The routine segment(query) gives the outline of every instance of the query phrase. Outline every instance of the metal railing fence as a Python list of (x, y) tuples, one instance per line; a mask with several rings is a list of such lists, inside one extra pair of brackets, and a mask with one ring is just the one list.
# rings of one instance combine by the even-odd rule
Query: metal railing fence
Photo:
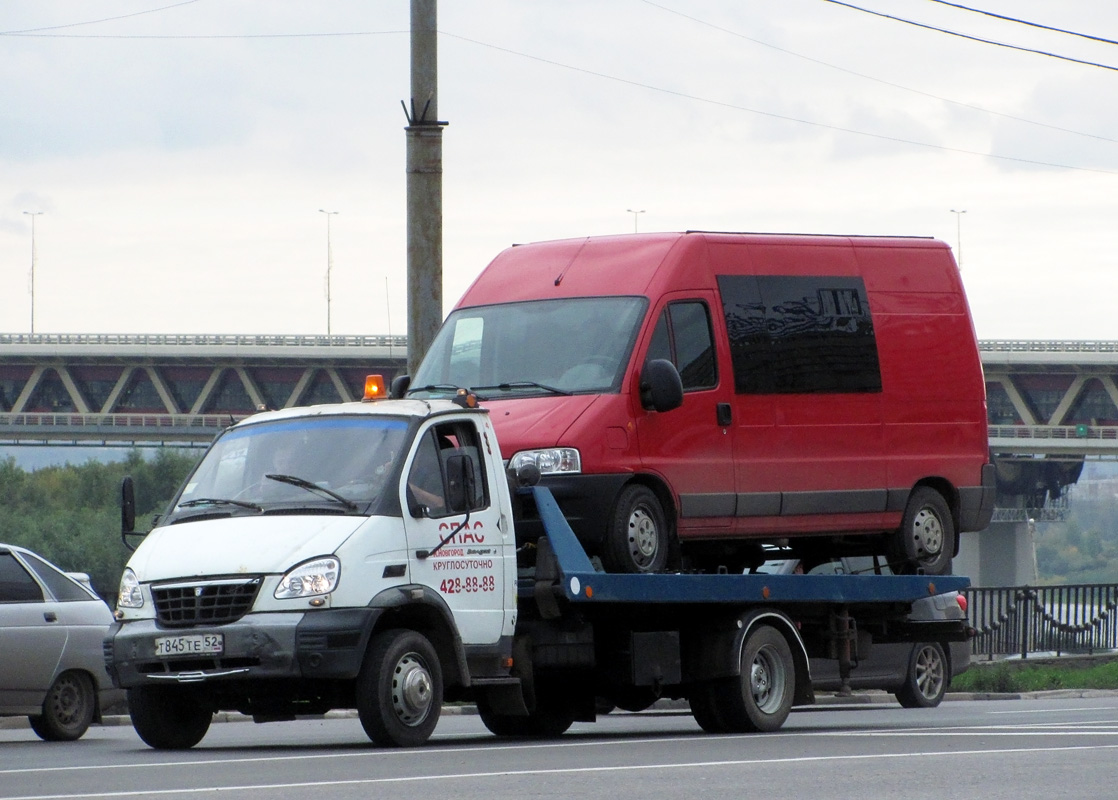
[(1038, 587), (971, 588), (964, 591), (968, 604), (968, 618), (977, 632), (972, 642), (972, 654), (977, 657), (1016, 655), (1026, 659), (1030, 653), (1091, 654), (1118, 649), (1118, 584), (1080, 584)]

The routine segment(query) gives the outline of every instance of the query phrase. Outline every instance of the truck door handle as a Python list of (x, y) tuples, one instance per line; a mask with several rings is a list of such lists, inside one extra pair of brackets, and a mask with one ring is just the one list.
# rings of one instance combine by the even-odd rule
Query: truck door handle
[(47, 611), (49, 612), (44, 612), (43, 617), (46, 622), (57, 622), (57, 616), (55, 612)]
[(732, 424), (732, 406), (728, 403), (718, 403), (716, 406), (716, 416), (718, 426), (726, 427)]

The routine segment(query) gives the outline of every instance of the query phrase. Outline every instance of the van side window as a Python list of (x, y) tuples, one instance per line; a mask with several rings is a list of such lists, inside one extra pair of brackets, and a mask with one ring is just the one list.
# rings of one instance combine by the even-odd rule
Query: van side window
[(664, 359), (671, 361), (677, 368), (681, 375), (684, 391), (714, 388), (718, 379), (709, 312), (705, 303), (698, 301), (671, 302), (661, 314), (653, 333), (645, 360)]
[(875, 334), (864, 284), (860, 277), (840, 276), (722, 276), (717, 277), (729, 337), (736, 392), (746, 394), (836, 393), (881, 392), (881, 378)]

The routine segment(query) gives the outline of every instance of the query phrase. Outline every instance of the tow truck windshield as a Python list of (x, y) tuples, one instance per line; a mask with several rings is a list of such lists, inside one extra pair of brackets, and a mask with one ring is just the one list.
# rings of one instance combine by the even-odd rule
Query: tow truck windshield
[(200, 516), (258, 514), (295, 508), (312, 508), (323, 513), (358, 513), (374, 504), (393, 482), (409, 426), (402, 419), (353, 415), (311, 417), (235, 427), (218, 439), (192, 473), (175, 502), (168, 524)]

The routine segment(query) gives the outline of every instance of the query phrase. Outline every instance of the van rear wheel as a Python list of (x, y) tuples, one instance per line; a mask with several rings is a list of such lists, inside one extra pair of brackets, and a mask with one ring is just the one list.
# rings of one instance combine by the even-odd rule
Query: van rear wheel
[(601, 556), (607, 571), (617, 573), (645, 573), (662, 572), (666, 569), (669, 558), (670, 542), (666, 515), (656, 494), (648, 487), (638, 484), (631, 484), (623, 489), (619, 495), (610, 522)]
[(955, 547), (955, 531), (953, 519), (946, 500), (939, 492), (929, 487), (923, 486), (914, 490), (910, 496), (895, 544), (895, 551), (891, 560), (900, 564), (900, 571), (910, 573), (922, 572), (931, 575), (949, 574)]

